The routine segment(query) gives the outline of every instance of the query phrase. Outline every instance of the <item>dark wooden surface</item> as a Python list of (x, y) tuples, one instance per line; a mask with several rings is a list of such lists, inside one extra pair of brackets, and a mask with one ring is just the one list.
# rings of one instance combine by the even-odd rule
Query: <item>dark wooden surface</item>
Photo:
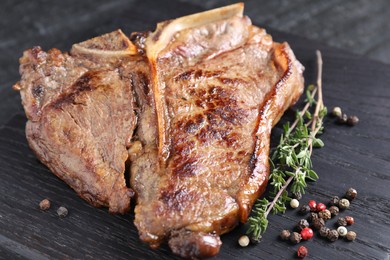
[[(17, 60), (23, 49), (39, 43), (45, 48), (58, 47), (65, 51), (74, 43), (120, 27), (127, 33), (138, 30), (152, 29), (157, 21), (195, 12), (217, 5), (222, 5), (222, 1), (212, 1), (196, 5), (186, 1), (160, 1), (158, 6), (151, 1), (120, 0), (108, 2), (100, 1), (68, 1), (59, 8), (47, 1), (5, 1), (9, 8), (0, 8), (1, 35), (0, 108), (0, 120), (5, 123), (0, 132), (0, 259), (72, 259), (76, 258), (95, 259), (174, 259), (166, 245), (155, 252), (139, 241), (133, 222), (133, 212), (123, 216), (108, 215), (107, 210), (93, 208), (82, 200), (67, 186), (38, 161), (27, 145), (24, 133), (25, 120), (18, 95), (10, 90), (12, 83), (17, 80)], [(342, 240), (331, 243), (316, 236), (310, 241), (302, 243), (309, 248), (310, 259), (389, 259), (390, 251), (390, 83), (390, 66), (297, 36), (269, 29), (275, 40), (282, 41), (287, 40), (306, 68), (305, 77), (307, 83), (315, 81), (315, 48), (322, 50), (324, 61), (324, 95), (326, 105), (330, 108), (335, 105), (341, 106), (347, 113), (359, 115), (361, 122), (354, 128), (336, 125), (328, 118), (323, 139), (326, 145), (323, 149), (315, 151), (313, 161), (316, 170), (320, 176), (320, 180), (309, 185), (308, 191), (300, 203), (304, 203), (311, 199), (326, 201), (333, 195), (342, 195), (349, 186), (355, 187), (360, 194), (347, 212), (340, 215), (353, 215), (357, 223), (350, 229), (358, 232), (358, 239), (351, 244)], [(259, 245), (243, 249), (238, 247), (237, 240), (244, 230), (243, 225), (221, 238), (224, 242), (221, 252), (216, 259), (293, 259), (296, 247), (278, 240), (277, 236), (281, 229), (292, 229), (300, 218), (293, 209), (283, 215), (271, 216), (268, 231)], [(266, 8), (276, 8), (274, 4), (261, 5), (249, 1), (246, 11), (255, 23), (268, 27), (268, 23), (277, 23), (277, 18), (269, 18), (263, 22), (256, 17), (256, 11), (266, 16)], [(41, 212), (38, 208), (39, 200), (48, 197), (52, 202), (52, 208), (47, 212)], [(69, 215), (63, 219), (58, 218), (55, 211), (61, 204), (69, 208)], [(279, 125), (273, 133), (273, 139), (277, 140), (280, 129)], [(286, 19), (283, 14), (292, 14), (286, 9), (277, 16)], [(300, 1), (303, 9), (305, 4), (314, 8), (308, 1)], [(287, 5), (285, 1), (280, 1), (280, 7)], [(3, 37), (10, 34), (14, 37)]]

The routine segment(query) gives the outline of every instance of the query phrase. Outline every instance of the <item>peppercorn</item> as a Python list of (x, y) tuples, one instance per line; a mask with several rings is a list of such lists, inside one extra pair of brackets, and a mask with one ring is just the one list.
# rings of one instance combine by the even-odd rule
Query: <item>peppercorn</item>
[(311, 225), (315, 230), (320, 230), (321, 228), (321, 227), (325, 226), (325, 224), (324, 219), (320, 218), (318, 218), (314, 220)]
[(313, 237), (313, 230), (310, 228), (306, 227), (307, 228), (303, 228), (301, 231), (301, 233), (300, 233), (303, 240), (307, 240)]
[(348, 119), (347, 115), (343, 113), (341, 116), (337, 117), (336, 123), (337, 122), (339, 124), (343, 124), (347, 123), (347, 119)]
[(291, 234), (289, 230), (283, 230), (280, 234), (280, 238), (283, 240), (287, 240), (289, 239)]
[(325, 204), (322, 203), (318, 203), (316, 207), (317, 212), (319, 212), (325, 210), (326, 208)]
[(316, 201), (312, 200), (311, 199), (308, 203), (309, 207), (310, 207), (311, 211), (315, 212), (316, 211), (316, 207), (317, 205)]
[(339, 208), (342, 209), (347, 209), (350, 205), (350, 204), (349, 200), (345, 199), (341, 199), (339, 202)]
[(240, 237), (238, 241), (238, 242), (241, 247), (244, 247), (248, 246), (250, 241), (248, 236), (246, 235), (244, 235)]
[(339, 235), (338, 231), (336, 230), (329, 230), (327, 237), (327, 239), (331, 241), (332, 242), (336, 241), (338, 239)]
[(353, 188), (349, 188), (346, 193), (345, 196), (349, 201), (352, 201), (357, 195), (357, 191)]
[(300, 208), (299, 213), (302, 215), (304, 215), (310, 212), (310, 207), (308, 205), (304, 205)]
[(354, 223), (354, 218), (350, 216), (346, 216), (345, 219), (347, 223), (347, 225), (353, 225)]
[(39, 204), (40, 209), (43, 210), (44, 210), (44, 211), (49, 209), (51, 205), (50, 201), (47, 199), (43, 199)]
[(328, 233), (329, 233), (330, 229), (324, 226), (320, 228), (319, 233), (321, 237), (327, 237)]
[(301, 192), (293, 192), (292, 194), (295, 199), (300, 200), (302, 199), (302, 195)]
[(336, 117), (340, 117), (342, 115), (342, 111), (340, 107), (334, 107), (332, 110), (332, 116)]
[(356, 238), (357, 234), (353, 231), (348, 231), (346, 235), (346, 239), (349, 241), (354, 241)]
[(300, 234), (296, 232), (294, 232), (290, 235), (290, 239), (291, 243), (296, 244), (300, 243), (300, 242), (302, 238)]
[(339, 200), (340, 200), (338, 196), (333, 196), (330, 201), (329, 204), (331, 206), (338, 206), (339, 202)]
[(340, 234), (338, 235), (342, 237), (346, 236), (347, 232), (347, 231), (346, 227), (342, 226), (341, 226), (339, 228), (338, 226), (337, 232)]
[(298, 223), (297, 227), (299, 231), (300, 231), (305, 228), (309, 227), (309, 224), (307, 220), (305, 219), (301, 219)]
[(254, 236), (251, 236), (250, 239), (250, 243), (256, 245), (254, 244), (259, 244), (261, 242), (262, 238), (261, 234), (258, 238)]
[(311, 212), (309, 215), (308, 220), (311, 224), (312, 223), (317, 219), (319, 218), (317, 213)]
[(301, 259), (306, 257), (308, 255), (308, 251), (306, 247), (302, 246), (300, 246), (297, 251), (297, 254), (298, 258), (302, 258)]
[(339, 226), (347, 226), (347, 222), (345, 218), (341, 217), (339, 219), (338, 217), (337, 224)]
[(339, 208), (336, 206), (331, 206), (329, 209), (330, 212), (332, 216), (337, 216), (339, 213)]
[(327, 209), (324, 210), (318, 213), (319, 218), (323, 219), (325, 221), (330, 219), (331, 217), (331, 212)]
[(354, 116), (348, 116), (347, 121), (347, 125), (351, 126), (355, 126), (357, 123), (358, 125), (359, 119), (357, 116), (353, 115)]
[(58, 208), (57, 211), (58, 216), (62, 218), (66, 217), (68, 215), (68, 211), (67, 208), (66, 208), (62, 206)]
[(290, 202), (290, 204), (291, 208), (295, 208), (299, 207), (299, 201), (296, 199), (292, 199)]

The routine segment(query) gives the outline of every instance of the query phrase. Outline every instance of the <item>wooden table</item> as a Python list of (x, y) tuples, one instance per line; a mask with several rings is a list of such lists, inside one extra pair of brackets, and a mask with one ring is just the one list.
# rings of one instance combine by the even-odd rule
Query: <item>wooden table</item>
[[(159, 6), (151, 1), (120, 0), (108, 2), (100, 1), (64, 1), (50, 4), (42, 1), (5, 1), (7, 9), (1, 8), (0, 18), (2, 25), (1, 35), (0, 108), (0, 159), (0, 253), (0, 259), (71, 259), (75, 258), (98, 259), (174, 259), (166, 245), (155, 252), (139, 241), (137, 231), (133, 224), (133, 212), (123, 216), (109, 215), (105, 209), (97, 209), (90, 206), (81, 199), (67, 186), (38, 161), (27, 145), (24, 133), (25, 118), (18, 95), (9, 89), (17, 79), (17, 60), (23, 49), (39, 44), (45, 49), (57, 47), (63, 50), (69, 49), (71, 44), (120, 27), (126, 32), (152, 29), (157, 21), (195, 12), (217, 5), (222, 5), (222, 1), (211, 1), (204, 4), (195, 5), (188, 1), (159, 1)], [(390, 248), (390, 66), (315, 41), (270, 29), (269, 31), (277, 41), (289, 41), (299, 60), (306, 66), (305, 77), (307, 84), (315, 81), (315, 49), (322, 50), (324, 62), (324, 97), (327, 107), (340, 106), (349, 114), (356, 114), (361, 122), (355, 127), (338, 126), (329, 117), (325, 124), (326, 130), (322, 138), (326, 147), (313, 153), (313, 165), (320, 176), (320, 181), (309, 185), (308, 191), (300, 203), (305, 203), (310, 199), (327, 202), (332, 195), (342, 196), (348, 187), (354, 187), (360, 192), (349, 210), (339, 215), (352, 215), (357, 223), (350, 228), (358, 233), (357, 241), (351, 243), (341, 240), (331, 243), (316, 235), (312, 240), (302, 243), (309, 248), (310, 259), (389, 259)], [(240, 226), (232, 232), (222, 237), (223, 243), (222, 249), (216, 259), (272, 259), (293, 258), (297, 247), (278, 240), (278, 233), (283, 229), (293, 229), (300, 218), (296, 211), (289, 209), (285, 215), (269, 216), (269, 227), (260, 245), (240, 249), (236, 240), (245, 231), (245, 226)], [(256, 15), (257, 11), (266, 16), (266, 8), (273, 10), (278, 5), (248, 2), (247, 12), (255, 23), (268, 27), (268, 22), (273, 26), (278, 23), (276, 18), (259, 19)], [(286, 8), (287, 2), (281, 0), (278, 15), (282, 21), (288, 22), (291, 12)], [(52, 202), (52, 208), (47, 212), (41, 212), (38, 208), (39, 201), (47, 196)], [(69, 215), (63, 219), (58, 218), (55, 211), (61, 204), (69, 208)], [(277, 126), (272, 136), (275, 144), (281, 127)], [(305, 8), (306, 1), (300, 1), (299, 7)], [(283, 120), (290, 119), (287, 114)]]

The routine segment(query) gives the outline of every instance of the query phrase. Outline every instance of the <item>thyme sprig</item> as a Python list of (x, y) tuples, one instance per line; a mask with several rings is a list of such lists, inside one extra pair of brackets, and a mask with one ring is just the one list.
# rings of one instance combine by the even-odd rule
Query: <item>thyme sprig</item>
[[(262, 233), (266, 231), (268, 224), (268, 216), (271, 210), (273, 214), (280, 213), (284, 213), (286, 209), (286, 205), (291, 199), (288, 195), (288, 186), (291, 193), (304, 193), (307, 186), (306, 180), (316, 181), (319, 177), (313, 169), (311, 158), (313, 147), (324, 147), (324, 142), (317, 137), (323, 132), (323, 120), (328, 111), (323, 103), (322, 90), (322, 59), (320, 51), (316, 50), (318, 71), (317, 80), (316, 85), (309, 85), (306, 91), (306, 96), (305, 105), (301, 111), (297, 111), (295, 121), (290, 125), (288, 121), (283, 127), (284, 130), (277, 147), (271, 151), (270, 161), (271, 167), (271, 173), (269, 177), (269, 183), (273, 188), (270, 193), (269, 199), (265, 198), (257, 201), (252, 210), (252, 214), (248, 219), (248, 223), (249, 227), (247, 231), (253, 238), (259, 239)], [(313, 115), (309, 110), (315, 106)]]

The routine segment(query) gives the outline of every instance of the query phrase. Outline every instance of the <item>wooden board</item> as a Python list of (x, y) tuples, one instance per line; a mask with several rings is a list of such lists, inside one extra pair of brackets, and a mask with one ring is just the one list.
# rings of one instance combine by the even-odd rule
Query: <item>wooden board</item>
[[(313, 164), (320, 177), (319, 181), (309, 185), (308, 191), (300, 203), (305, 203), (310, 199), (327, 202), (332, 195), (342, 196), (347, 188), (354, 187), (359, 191), (358, 197), (352, 204), (350, 209), (340, 216), (352, 215), (357, 223), (350, 228), (358, 233), (358, 239), (351, 244), (342, 239), (332, 244), (316, 235), (313, 239), (301, 244), (308, 247), (311, 259), (389, 259), (390, 249), (390, 66), (375, 62), (292, 35), (270, 31), (276, 41), (289, 41), (299, 60), (306, 66), (305, 77), (307, 84), (315, 81), (315, 48), (322, 50), (324, 62), (324, 99), (327, 107), (340, 106), (349, 114), (356, 114), (361, 122), (353, 128), (334, 124), (333, 119), (327, 119), (323, 139), (326, 147), (313, 153)], [(89, 259), (175, 259), (167, 246), (153, 251), (139, 241), (137, 231), (133, 224), (134, 214), (130, 213), (123, 216), (109, 215), (106, 209), (93, 208), (81, 199), (64, 183), (39, 162), (27, 144), (24, 132), (26, 119), (19, 106), (9, 111), (4, 117), (14, 114), (9, 122), (0, 128), (0, 259), (43, 259), (47, 258), (64, 259), (84, 258)], [(221, 252), (215, 259), (272, 259), (293, 258), (297, 247), (278, 240), (278, 234), (283, 229), (293, 229), (300, 217), (295, 210), (288, 210), (285, 215), (270, 216), (268, 229), (259, 245), (241, 248), (237, 245), (238, 238), (246, 229), (241, 225), (232, 232), (222, 237), (223, 244)], [(197, 7), (186, 4), (175, 5), (168, 2), (160, 8), (151, 9), (141, 2), (137, 9), (122, 16), (113, 18), (91, 33), (87, 31), (70, 37), (74, 40), (83, 40), (119, 27), (128, 33), (137, 30), (153, 29), (156, 21), (199, 11)], [(38, 202), (44, 198), (52, 200), (52, 208), (46, 212), (38, 210)], [(57, 217), (56, 210), (61, 204), (69, 209), (69, 215), (62, 220)], [(13, 94), (0, 97), (2, 103), (20, 103), (19, 97)], [(272, 135), (274, 146), (280, 132), (279, 124)], [(292, 118), (287, 114), (283, 120)], [(327, 223), (330, 227), (334, 220)], [(66, 47), (73, 42), (67, 42)]]

